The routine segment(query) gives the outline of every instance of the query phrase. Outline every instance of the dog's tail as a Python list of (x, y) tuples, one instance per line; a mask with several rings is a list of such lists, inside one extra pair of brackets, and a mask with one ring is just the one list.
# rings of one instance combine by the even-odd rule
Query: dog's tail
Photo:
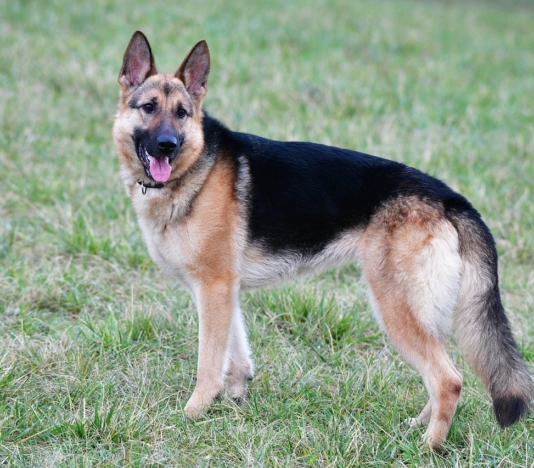
[(447, 216), (457, 229), (459, 237), (460, 253), (464, 267), (462, 285), (454, 320), (455, 336), (461, 352), (488, 390), (492, 398), (495, 415), (498, 422), (503, 428), (514, 424), (529, 408), (532, 395), (532, 381), (515, 342), (501, 300), (499, 291), (497, 253), (492, 235), (474, 208), (464, 206), (460, 209), (448, 209)]

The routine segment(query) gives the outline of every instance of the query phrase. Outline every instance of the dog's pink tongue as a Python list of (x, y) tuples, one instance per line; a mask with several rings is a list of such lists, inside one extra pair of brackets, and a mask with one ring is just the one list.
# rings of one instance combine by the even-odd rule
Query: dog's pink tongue
[(169, 163), (169, 159), (166, 157), (162, 159), (158, 159), (149, 155), (148, 157), (150, 166), (150, 173), (155, 181), (160, 182), (165, 182), (169, 179), (171, 172), (171, 167)]

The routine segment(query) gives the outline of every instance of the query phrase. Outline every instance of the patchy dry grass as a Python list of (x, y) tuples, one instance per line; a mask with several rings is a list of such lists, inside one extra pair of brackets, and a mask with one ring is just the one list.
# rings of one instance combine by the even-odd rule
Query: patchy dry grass
[(134, 29), (143, 29), (151, 40), (161, 70), (173, 71), (197, 39), (207, 38), (214, 58), (206, 107), (230, 127), (276, 139), (308, 140), (357, 149), (402, 161), (436, 175), (470, 198), (494, 232), (500, 253), (503, 296), (524, 356), (534, 360), (534, 199), (534, 8), (529, 1), (338, 1), (230, 3), (222, 0), (169, 2), (51, 1), (46, 4), (0, 0), (0, 194), (0, 462), (13, 466), (534, 466), (532, 416), (504, 433), (495, 425), (489, 398), (452, 348), (454, 358), (466, 376), (463, 398), (443, 452), (432, 454), (421, 444), (421, 430), (408, 431), (405, 419), (416, 414), (427, 400), (419, 377), (398, 357), (371, 318), (357, 268), (347, 267), (304, 279), (280, 289), (254, 292), (243, 297), (257, 368), (248, 400), (240, 407), (223, 398), (206, 419), (194, 422), (185, 419), (182, 408), (193, 387), (196, 358), (196, 316), (190, 300), (181, 288), (161, 275), (148, 258), (131, 208), (120, 183), (110, 135), (118, 90), (116, 78), (126, 44)]

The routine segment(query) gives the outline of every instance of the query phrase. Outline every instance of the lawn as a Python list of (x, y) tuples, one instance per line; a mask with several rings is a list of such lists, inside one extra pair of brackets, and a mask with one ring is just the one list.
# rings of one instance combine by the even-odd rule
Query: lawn
[(513, 467), (534, 466), (533, 415), (503, 432), (494, 421), (490, 398), (450, 342), (451, 355), (465, 377), (463, 396), (443, 451), (431, 453), (420, 440), (424, 429), (409, 430), (406, 420), (419, 412), (428, 399), (420, 377), (400, 359), (372, 318), (358, 267), (350, 266), (303, 278), (282, 288), (244, 294), (242, 298), (257, 368), (246, 402), (238, 405), (223, 397), (205, 419), (187, 421), (182, 410), (194, 386), (197, 354), (197, 317), (188, 295), (177, 283), (163, 275), (150, 260), (122, 185), (110, 139), (118, 92), (117, 76), (129, 37), (138, 28), (149, 36), (160, 71), (174, 72), (191, 47), (202, 37), (210, 44), (212, 64), (206, 108), (231, 128), (281, 140), (307, 140), (356, 149), (407, 163), (440, 178), (473, 201), (494, 233), (499, 250), (502, 294), (520, 349), (533, 370), (534, 348), (534, 5), (530, 0), (417, 1), (395, 0), (226, 1), (220, 0), (142, 1), (0, 0), (0, 423), (0, 465), (33, 467), (164, 466), (360, 466)]

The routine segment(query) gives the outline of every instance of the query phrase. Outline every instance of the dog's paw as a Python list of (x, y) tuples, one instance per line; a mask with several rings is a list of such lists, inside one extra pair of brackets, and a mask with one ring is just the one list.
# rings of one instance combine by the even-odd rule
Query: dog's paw
[(441, 448), (444, 441), (445, 437), (444, 435), (436, 434), (433, 433), (433, 431), (429, 431), (429, 429), (427, 429), (424, 434), (422, 438), (424, 443), (432, 450), (435, 451), (439, 450)]
[(243, 400), (247, 394), (248, 381), (252, 380), (254, 373), (254, 369), (252, 360), (247, 355), (238, 360), (234, 358), (230, 363), (228, 371), (227, 370), (225, 381), (227, 392), (234, 400), (239, 401)]
[(405, 421), (405, 422), (409, 427), (411, 429), (418, 428), (425, 425), (425, 422), (422, 421), (418, 418), (407, 418)]
[(191, 419), (197, 419), (204, 415), (210, 406), (214, 401), (221, 393), (221, 390), (203, 391), (196, 389), (195, 390), (185, 406), (184, 411), (187, 417)]
[[(186, 415), (189, 419), (197, 419), (201, 417), (203, 413), (203, 409), (197, 404), (193, 402), (192, 404), (190, 399), (184, 409), (184, 411)], [(205, 405), (204, 409), (208, 407), (206, 406)]]
[(248, 381), (252, 380), (252, 374), (247, 374), (243, 375), (228, 375), (226, 381), (226, 385), (228, 394), (236, 401), (241, 401), (245, 399), (247, 393)]
[(431, 402), (428, 402), (419, 415), (415, 418), (408, 418), (406, 421), (409, 425), (410, 428), (416, 428), (427, 425), (430, 422), (432, 410)]

